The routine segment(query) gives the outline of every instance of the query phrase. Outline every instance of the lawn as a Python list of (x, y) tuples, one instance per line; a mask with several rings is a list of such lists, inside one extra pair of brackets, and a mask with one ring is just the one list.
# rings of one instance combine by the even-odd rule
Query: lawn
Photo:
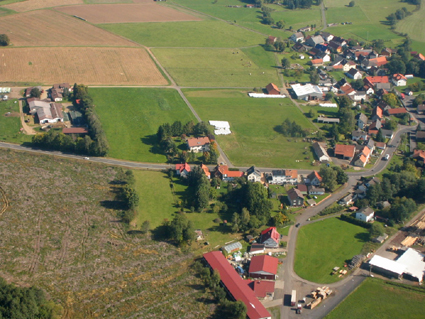
[(331, 283), (340, 280), (337, 275), (331, 275), (332, 269), (337, 266), (341, 267), (354, 256), (360, 253), (364, 244), (368, 241), (368, 233), (366, 229), (335, 218), (329, 218), (303, 227), (300, 229), (296, 247), (296, 252), (294, 269), (299, 276), (308, 280), (319, 283)]
[(120, 35), (149, 47), (212, 47), (231, 48), (249, 46), (263, 44), (265, 40), (264, 36), (229, 24), (225, 22), (216, 20), (206, 20), (202, 21), (182, 22), (156, 23), (131, 23), (111, 24), (97, 25), (104, 29)]
[(407, 33), (412, 40), (420, 41), (425, 43), (425, 27), (423, 23), (425, 12), (425, 7), (422, 5), (419, 11), (415, 12), (411, 15), (402, 20), (397, 23), (396, 31), (402, 33)]
[(170, 89), (140, 88), (89, 88), (90, 92), (108, 139), (110, 150), (108, 156), (116, 158), (134, 161), (162, 163), (166, 162), (166, 157), (159, 152), (156, 147), (156, 133), (159, 125), (167, 122), (171, 123), (179, 119), (182, 123), (192, 120), (196, 122), (195, 118), (179, 95), (177, 91)]
[[(246, 55), (241, 49), (188, 49), (156, 48), (152, 50), (156, 57), (180, 86), (201, 87), (247, 87), (266, 86), (269, 82), (279, 83), (276, 70), (272, 68), (275, 64), (270, 57), (273, 53), (263, 51), (263, 54), (269, 58), (261, 57), (258, 53), (254, 54), (252, 50), (248, 50)], [(269, 62), (268, 65), (263, 64), (266, 58)]]
[(399, 318), (420, 319), (424, 317), (425, 292), (416, 291), (410, 290), (409, 287), (404, 288), (392, 285), (379, 279), (368, 278), (327, 316), (326, 319), (333, 319), (346, 318), (348, 313), (350, 319), (361, 319), (365, 318), (372, 319), (386, 319)]
[[(21, 121), (19, 115), (19, 103), (15, 100), (0, 101), (0, 141), (5, 142), (17, 143), (30, 142), (32, 138), (31, 136), (23, 134), (20, 130), (22, 126), (21, 125)], [(10, 112), (10, 115), (5, 115)]]
[[(160, 226), (164, 219), (172, 220), (178, 209), (176, 203), (187, 198), (186, 190), (187, 186), (178, 179), (173, 179), (174, 195), (170, 186), (170, 181), (167, 175), (161, 172), (149, 171), (134, 171), (136, 179), (136, 189), (140, 198), (140, 202), (137, 214), (132, 224), (136, 224), (138, 229), (145, 220), (149, 220), (152, 229)], [(190, 213), (186, 207), (187, 216), (193, 223), (195, 228), (203, 231), (206, 240), (210, 242), (210, 247), (214, 247), (217, 245), (221, 245), (235, 238), (235, 235), (229, 233), (216, 223), (214, 223), (214, 219), (224, 217), (210, 212), (196, 213)], [(231, 220), (229, 215), (227, 219)]]
[(295, 121), (304, 128), (314, 130), (312, 123), (299, 110), (289, 99), (259, 99), (249, 98), (244, 91), (228, 90), (201, 90), (185, 89), (185, 94), (204, 122), (211, 120), (218, 120), (229, 121), (232, 134), (225, 136), (217, 136), (217, 140), (233, 164), (241, 166), (249, 166), (254, 165), (262, 167), (310, 168), (313, 157), (309, 143), (303, 142), (301, 138), (288, 138), (274, 131), (275, 126), (279, 125), (287, 118)]

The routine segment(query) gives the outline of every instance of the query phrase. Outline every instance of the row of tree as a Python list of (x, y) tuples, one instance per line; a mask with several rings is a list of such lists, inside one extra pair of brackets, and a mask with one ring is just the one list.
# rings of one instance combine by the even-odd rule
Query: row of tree
[[(134, 174), (132, 170), (126, 170), (125, 172), (121, 169), (117, 169), (117, 174), (116, 178), (114, 182), (117, 185), (116, 190), (116, 200), (121, 203), (120, 207), (124, 210), (118, 214), (122, 221), (128, 224), (134, 219), (135, 211), (139, 204), (139, 197), (136, 191), (135, 186), (135, 179)], [(144, 223), (143, 228), (146, 233), (149, 228), (149, 223), (148, 221)]]
[(159, 142), (170, 137), (183, 137), (183, 140), (187, 136), (191, 135), (200, 136), (207, 135), (211, 135), (211, 132), (205, 122), (201, 121), (195, 125), (192, 120), (183, 125), (180, 121), (175, 121), (173, 124), (165, 123), (160, 126), (157, 131), (157, 138)]
[(412, 14), (406, 9), (408, 8), (404, 7), (400, 9), (399, 9), (394, 13), (393, 13), (386, 17), (386, 18), (388, 22), (391, 26), (393, 26), (399, 21)]
[(309, 133), (308, 131), (304, 129), (298, 124), (294, 121), (291, 122), (289, 118), (286, 118), (284, 122), (280, 125), (276, 127), (277, 131), (285, 136), (292, 137), (304, 137), (308, 135)]

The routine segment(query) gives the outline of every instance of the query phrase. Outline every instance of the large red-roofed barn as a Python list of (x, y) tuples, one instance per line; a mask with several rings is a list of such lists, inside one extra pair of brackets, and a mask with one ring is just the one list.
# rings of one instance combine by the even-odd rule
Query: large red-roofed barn
[(233, 299), (242, 301), (246, 305), (247, 311), (247, 317), (251, 319), (271, 319), (271, 315), (256, 297), (255, 293), (247, 287), (247, 282), (242, 279), (237, 273), (235, 269), (228, 262), (221, 252), (217, 251), (213, 251), (204, 254), (203, 256), (213, 270), (217, 270), (219, 272), (221, 281), (224, 286)]
[(252, 257), (249, 269), (249, 276), (253, 278), (275, 280), (277, 272), (278, 264), (278, 259), (274, 257), (267, 255), (263, 255), (257, 256)]

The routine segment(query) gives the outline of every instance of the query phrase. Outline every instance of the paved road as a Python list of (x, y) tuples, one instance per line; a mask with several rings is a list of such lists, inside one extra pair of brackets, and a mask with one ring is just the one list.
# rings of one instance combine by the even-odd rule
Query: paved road
[(326, 14), (325, 10), (324, 1), (322, 1), (321, 6), (321, 11), (323, 27), (321, 30), (322, 31), (324, 31), (327, 27)]

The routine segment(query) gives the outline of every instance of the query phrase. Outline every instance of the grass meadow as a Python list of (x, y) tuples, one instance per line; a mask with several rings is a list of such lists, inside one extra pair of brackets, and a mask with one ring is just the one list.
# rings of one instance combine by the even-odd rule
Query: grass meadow
[(397, 23), (396, 31), (402, 33), (407, 33), (412, 40), (420, 41), (425, 43), (425, 27), (423, 22), (425, 14), (425, 7), (422, 5), (419, 11), (416, 12), (412, 15), (402, 20)]
[[(2, 263), (1, 276), (10, 282), (20, 285), (41, 287), (50, 298), (64, 307), (64, 318), (82, 319), (91, 318), (206, 318), (214, 312), (215, 305), (209, 293), (203, 291), (201, 282), (190, 269), (194, 257), (192, 253), (183, 253), (175, 247), (165, 242), (151, 240), (150, 236), (129, 233), (116, 216), (119, 211), (119, 203), (114, 198), (116, 169), (106, 165), (0, 149), (0, 175), (8, 177), (2, 179), (0, 184), (13, 204), (0, 216), (1, 242), (0, 258)], [(157, 193), (156, 201), (162, 200)]]
[[(31, 136), (23, 134), (20, 130), (22, 126), (21, 125), (21, 121), (19, 115), (19, 103), (15, 100), (0, 101), (0, 141), (5, 142), (17, 143), (30, 142), (32, 138)], [(11, 114), (7, 116), (6, 115), (9, 111)]]
[[(309, 143), (302, 142), (301, 138), (287, 138), (276, 132), (273, 127), (281, 124), (286, 118), (294, 120), (304, 128), (314, 130), (313, 126), (310, 122), (289, 99), (261, 99), (249, 98), (245, 91), (227, 90), (200, 90), (186, 89), (184, 93), (204, 122), (211, 120), (218, 120), (229, 121), (232, 134), (227, 136), (217, 136), (217, 140), (233, 164), (241, 166), (248, 166), (255, 165), (261, 167), (276, 167), (309, 168), (313, 157)], [(306, 156), (310, 156), (308, 160), (303, 160)]]
[(379, 279), (368, 278), (327, 316), (326, 319), (333, 319), (346, 318), (348, 313), (350, 319), (360, 319), (364, 318), (377, 319), (407, 318), (412, 319), (419, 319), (423, 318), (423, 314), (425, 298), (425, 292), (414, 291), (410, 289), (392, 285)]
[[(152, 50), (155, 55), (161, 63), (180, 86), (195, 87), (256, 87), (265, 86), (271, 82), (279, 83), (277, 73), (273, 68), (276, 63), (272, 58), (274, 53), (264, 51), (261, 47), (250, 49), (246, 52), (240, 49), (186, 49), (156, 48)], [(258, 53), (262, 50), (261, 54)]]
[(110, 151), (108, 156), (132, 161), (162, 163), (166, 162), (166, 157), (159, 152), (156, 148), (156, 133), (159, 125), (167, 122), (171, 123), (179, 119), (183, 124), (190, 120), (197, 121), (176, 90), (170, 89), (140, 88), (90, 88), (90, 94), (93, 98), (97, 112), (100, 118), (110, 146)]
[[(187, 186), (177, 178), (173, 178), (173, 191), (170, 186), (170, 180), (166, 174), (162, 172), (150, 171), (134, 171), (136, 179), (136, 189), (140, 198), (140, 202), (137, 214), (132, 224), (136, 229), (140, 227), (145, 220), (149, 220), (152, 229), (161, 225), (164, 219), (172, 220), (179, 209), (178, 202), (191, 197), (187, 193)], [(214, 219), (219, 218), (230, 220), (231, 216), (219, 216), (219, 214), (208, 212), (197, 213), (197, 212), (191, 213), (186, 209), (186, 215), (193, 223), (195, 228), (203, 231), (206, 240), (210, 243), (209, 247), (214, 247), (217, 245), (221, 245), (235, 238), (237, 235), (229, 233), (214, 222)]]
[(331, 218), (301, 227), (297, 241), (296, 248), (296, 252), (294, 268), (297, 274), (301, 277), (308, 280), (319, 283), (331, 283), (340, 280), (337, 275), (331, 275), (332, 269), (337, 266), (341, 267), (354, 256), (360, 253), (364, 245), (368, 240), (368, 233), (366, 229), (335, 218)]
[(245, 29), (230, 25), (226, 22), (215, 20), (205, 20), (203, 21), (177, 22), (155, 23), (126, 23), (97, 25), (104, 29), (120, 35), (149, 47), (206, 47), (229, 48), (242, 47), (263, 44), (265, 41), (265, 36), (251, 32)]

